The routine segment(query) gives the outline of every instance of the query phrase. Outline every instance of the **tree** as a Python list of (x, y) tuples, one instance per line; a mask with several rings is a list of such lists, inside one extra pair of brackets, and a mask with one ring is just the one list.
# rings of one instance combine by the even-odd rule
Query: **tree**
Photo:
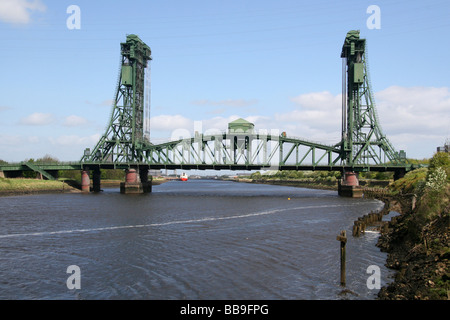
[(47, 163), (57, 163), (60, 161), (56, 158), (55, 158), (48, 154), (45, 155), (45, 156), (41, 158), (36, 160), (36, 162)]
[(441, 168), (445, 171), (448, 182), (450, 179), (450, 154), (445, 152), (437, 152), (430, 161), (427, 179), (433, 175), (435, 175), (435, 171), (439, 168)]

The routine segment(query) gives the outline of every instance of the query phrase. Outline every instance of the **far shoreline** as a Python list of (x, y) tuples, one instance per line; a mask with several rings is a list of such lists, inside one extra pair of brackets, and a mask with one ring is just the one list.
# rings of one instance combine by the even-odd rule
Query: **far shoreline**
[[(78, 182), (69, 180), (59, 180), (55, 181), (35, 179), (17, 178), (0, 178), (0, 196), (23, 196), (28, 195), (51, 194), (78, 194), (82, 192)], [(101, 187), (106, 189), (113, 188), (119, 188), (122, 181), (120, 180), (103, 180), (101, 183)], [(152, 182), (152, 186), (159, 185), (168, 181), (167, 179), (154, 179)]]

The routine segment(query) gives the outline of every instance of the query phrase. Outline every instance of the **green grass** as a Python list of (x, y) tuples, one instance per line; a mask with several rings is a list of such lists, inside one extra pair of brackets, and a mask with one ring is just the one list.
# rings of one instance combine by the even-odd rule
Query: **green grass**
[(420, 168), (422, 169), (417, 169), (407, 173), (404, 177), (394, 182), (390, 186), (390, 190), (395, 193), (416, 193), (421, 184), (424, 184), (426, 180), (428, 172), (428, 168)]
[(5, 178), (0, 178), (0, 192), (16, 192), (39, 191), (50, 191), (54, 190), (56, 191), (64, 189), (69, 189), (72, 188), (60, 181), (30, 179), (18, 178), (13, 179)]

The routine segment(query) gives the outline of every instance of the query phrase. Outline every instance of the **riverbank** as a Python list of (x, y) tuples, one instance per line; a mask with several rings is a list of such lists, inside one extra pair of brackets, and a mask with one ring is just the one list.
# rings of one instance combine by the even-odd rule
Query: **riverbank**
[[(72, 180), (43, 180), (37, 179), (15, 178), (0, 178), (0, 196), (20, 195), (54, 193), (81, 193), (81, 186), (79, 182)], [(119, 188), (122, 181), (120, 180), (101, 180), (102, 188)], [(156, 178), (152, 180), (152, 185), (159, 185), (167, 181), (166, 179)]]
[(0, 178), (0, 195), (21, 195), (43, 193), (77, 193), (82, 191), (64, 181), (43, 180), (35, 179), (15, 178), (11, 179), (7, 178)]
[[(261, 179), (239, 178), (233, 179), (227, 179), (231, 181), (251, 183), (276, 185), (298, 187), (304, 188), (325, 190), (329, 190), (338, 191), (338, 179), (314, 179), (310, 178), (302, 179)], [(371, 180), (369, 179), (365, 180), (361, 179), (359, 184), (363, 187), (370, 188), (383, 188), (388, 186), (390, 182), (389, 180)]]
[[(449, 243), (450, 239), (448, 234), (450, 222), (449, 217), (449, 207), (448, 203), (442, 209), (440, 213), (423, 222), (421, 215), (421, 205), (408, 204), (408, 201), (396, 201), (397, 205), (396, 209), (401, 215), (394, 218), (382, 230), (377, 245), (381, 250), (388, 253), (386, 266), (397, 271), (393, 282), (382, 288), (378, 294), (378, 299), (383, 300), (450, 300), (450, 265), (449, 261), (450, 255)], [(446, 195), (447, 200), (450, 193), (447, 189)], [(399, 197), (391, 197), (394, 199)]]
[(337, 182), (331, 181), (311, 181), (295, 179), (288, 180), (274, 179), (262, 179), (258, 180), (254, 179), (238, 178), (240, 179), (234, 179), (231, 181), (241, 182), (261, 184), (267, 184), (274, 185), (287, 186), (307, 188), (313, 189), (332, 190), (337, 190), (338, 186), (337, 187)]

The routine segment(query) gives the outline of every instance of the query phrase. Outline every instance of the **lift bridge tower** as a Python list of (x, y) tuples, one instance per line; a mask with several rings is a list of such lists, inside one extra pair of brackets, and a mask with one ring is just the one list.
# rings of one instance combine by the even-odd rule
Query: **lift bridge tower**
[(121, 48), (121, 62), (117, 86), (114, 99), (110, 121), (105, 132), (93, 150), (86, 149), (81, 160), (83, 162), (120, 163), (129, 163), (142, 161), (143, 156), (142, 151), (145, 147), (150, 145), (149, 136), (149, 99), (148, 92), (149, 85), (144, 82), (148, 82), (148, 76), (149, 72), (145, 72), (148, 65), (148, 61), (151, 60), (151, 50), (137, 35), (128, 35), (125, 42), (120, 44)]
[[(89, 191), (89, 170), (93, 170), (93, 179), (94, 191), (100, 191), (100, 166), (104, 167), (115, 168), (119, 165), (124, 165), (132, 163), (143, 163), (145, 148), (150, 146), (149, 113), (149, 93), (150, 89), (148, 63), (151, 59), (151, 49), (136, 35), (127, 35), (126, 42), (121, 43), (121, 60), (118, 79), (110, 120), (106, 130), (93, 150), (85, 149), (81, 162), (85, 164), (82, 173), (82, 187)], [(126, 182), (121, 184), (121, 192), (126, 193), (151, 192), (151, 184), (148, 180), (148, 172), (149, 166), (129, 166), (126, 171)]]
[[(398, 153), (383, 133), (378, 118), (370, 82), (367, 55), (366, 40), (360, 38), (359, 30), (352, 30), (347, 33), (342, 49), (341, 55), (343, 67), (342, 74), (342, 125), (341, 158), (345, 167), (350, 168), (356, 165), (364, 165), (367, 169), (372, 165), (378, 165), (387, 164), (400, 166), (406, 164), (406, 153), (402, 150)], [(352, 184), (357, 183), (355, 172), (348, 170), (345, 174), (344, 183)], [(402, 177), (406, 171), (400, 169), (395, 171), (396, 178)]]

